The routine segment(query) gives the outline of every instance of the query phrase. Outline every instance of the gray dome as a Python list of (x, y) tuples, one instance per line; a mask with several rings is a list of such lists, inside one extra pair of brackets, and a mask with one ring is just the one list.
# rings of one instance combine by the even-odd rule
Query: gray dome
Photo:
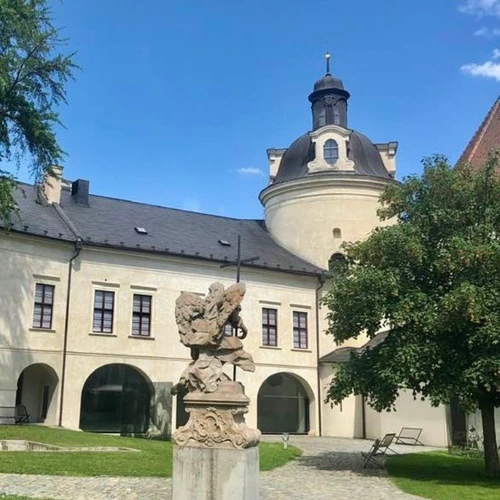
[(328, 73), (314, 84), (314, 92), (322, 90), (335, 89), (339, 89), (344, 90), (343, 82), (339, 79), (334, 77)]
[[(333, 170), (309, 174), (307, 164), (315, 159), (315, 146), (310, 137), (309, 133), (306, 133), (291, 144), (285, 153), (282, 159), (274, 182), (279, 183), (283, 182), (320, 174), (345, 174), (345, 171), (339, 171)], [(354, 174), (391, 179), (391, 177), (385, 167), (377, 147), (364, 135), (354, 130), (350, 135), (349, 146), (349, 157), (355, 164)]]

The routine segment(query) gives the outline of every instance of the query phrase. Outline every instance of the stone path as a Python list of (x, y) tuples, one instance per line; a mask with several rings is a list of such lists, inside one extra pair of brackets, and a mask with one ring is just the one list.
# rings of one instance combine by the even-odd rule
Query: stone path
[[(301, 458), (275, 470), (261, 474), (261, 500), (303, 500), (311, 498), (318, 500), (353, 500), (357, 498), (368, 498), (372, 500), (413, 500), (420, 498), (400, 492), (389, 480), (383, 470), (363, 469), (360, 452), (368, 449), (371, 443), (367, 441), (335, 438), (314, 438), (302, 436), (292, 436), (289, 443), (301, 448), (304, 454)], [(0, 474), (0, 500), (3, 494), (22, 495), (34, 498), (44, 498), (60, 500), (171, 500), (171, 480), (156, 478), (90, 477), (76, 477)], [(395, 446), (396, 452), (401, 453), (429, 450), (431, 448), (400, 446)], [(265, 441), (281, 441), (279, 437), (264, 437)]]
[[(385, 470), (372, 468), (364, 469), (360, 452), (368, 450), (371, 445), (370, 441), (335, 438), (316, 438), (297, 436), (291, 436), (290, 443), (302, 449), (303, 453), (302, 457), (282, 467), (261, 475), (261, 500), (303, 500), (307, 499), (322, 500), (353, 500), (365, 498), (372, 500), (415, 500), (421, 498), (401, 492), (388, 479)], [(397, 445), (391, 448), (400, 453), (430, 450), (430, 448)], [(266, 436), (264, 440), (277, 440)]]

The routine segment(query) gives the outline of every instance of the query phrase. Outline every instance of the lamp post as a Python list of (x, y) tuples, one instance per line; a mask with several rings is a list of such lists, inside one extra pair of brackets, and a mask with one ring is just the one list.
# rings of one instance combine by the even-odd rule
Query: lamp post
[(283, 448), (286, 450), (288, 447), (288, 442), (290, 437), (289, 433), (283, 433), (281, 437), (282, 437), (283, 444)]

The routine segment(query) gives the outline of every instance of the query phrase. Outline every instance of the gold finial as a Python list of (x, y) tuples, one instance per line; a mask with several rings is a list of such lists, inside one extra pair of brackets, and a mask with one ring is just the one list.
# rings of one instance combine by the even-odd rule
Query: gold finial
[(331, 56), (329, 52), (327, 51), (325, 55), (326, 63), (326, 74), (330, 74), (330, 62)]

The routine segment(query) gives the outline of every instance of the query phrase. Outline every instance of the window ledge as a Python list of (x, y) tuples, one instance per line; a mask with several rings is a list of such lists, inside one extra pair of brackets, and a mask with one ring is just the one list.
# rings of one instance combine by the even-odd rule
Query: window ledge
[(299, 348), (292, 348), (291, 351), (301, 352), (312, 353), (313, 351), (309, 349)]
[(131, 335), (129, 335), (128, 338), (135, 339), (145, 340), (154, 341), (155, 339), (155, 337), (149, 336)]
[(265, 349), (278, 350), (282, 350), (282, 348), (278, 346), (272, 346), (262, 345), (258, 347), (261, 347), (259, 348)]
[(90, 336), (105, 337), (117, 337), (117, 335), (116, 334), (104, 333), (94, 332), (89, 333)]
[(56, 330), (52, 329), (44, 328), (32, 327), (28, 329), (30, 330), (29, 331), (37, 332), (41, 332), (56, 333)]

